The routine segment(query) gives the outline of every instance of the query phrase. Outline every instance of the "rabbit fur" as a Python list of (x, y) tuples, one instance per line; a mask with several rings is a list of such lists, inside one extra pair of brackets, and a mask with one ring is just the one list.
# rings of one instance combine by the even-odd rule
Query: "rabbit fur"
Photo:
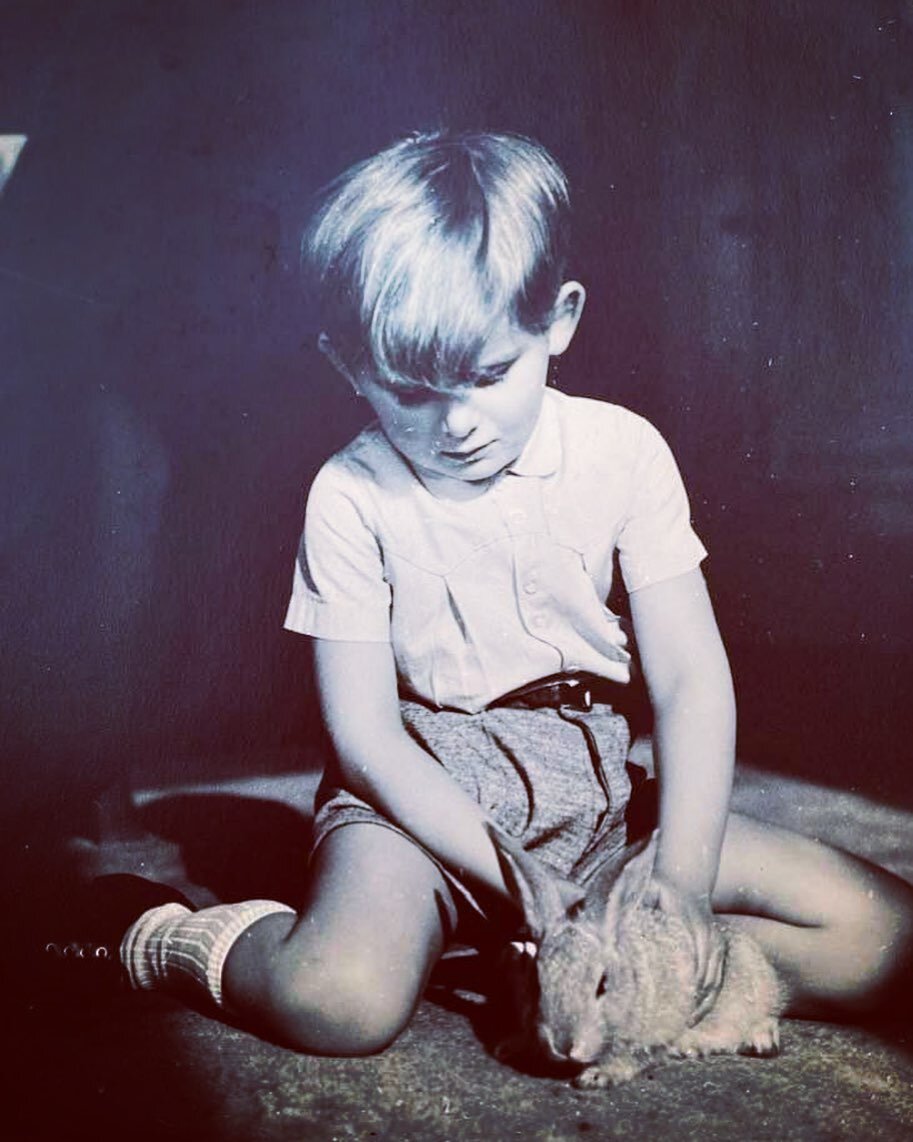
[(713, 921), (711, 959), (721, 967), (715, 984), (699, 995), (697, 943), (687, 908), (666, 885), (658, 907), (643, 901), (654, 863), (656, 835), (596, 872), (578, 901), (567, 904), (549, 870), (512, 841), (493, 833), (509, 889), (522, 909), (530, 940), (512, 944), (507, 953), (507, 968), (514, 1000), (516, 1030), (495, 1049), (499, 1059), (533, 1052), (556, 1063), (579, 1067), (575, 1086), (604, 1087), (626, 1081), (663, 1057), (702, 1057), (713, 1054), (776, 1055), (779, 1048), (778, 1018), (783, 1006), (782, 991), (773, 968), (753, 938), (720, 920)]

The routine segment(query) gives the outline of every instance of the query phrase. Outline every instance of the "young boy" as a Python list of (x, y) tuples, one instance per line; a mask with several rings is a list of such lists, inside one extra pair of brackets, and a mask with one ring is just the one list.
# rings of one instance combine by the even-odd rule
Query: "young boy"
[(269, 900), (190, 911), (183, 904), (126, 894), (122, 926), (152, 904), (122, 937), (120, 957), (134, 987), (204, 987), (219, 1005), (269, 1035), (304, 1051), (353, 1055), (381, 1050), (404, 1028), (465, 906), (503, 920), (507, 893), (487, 826), (505, 829), (567, 881), (582, 882), (600, 859), (623, 847), (630, 790), (626, 707), (635, 647), (607, 605), (616, 557), (628, 595), (638, 658), (653, 707), (660, 833), (654, 880), (675, 885), (701, 924), (714, 910), (752, 932), (784, 979), (792, 1014), (860, 1013), (876, 1006), (901, 970), (910, 945), (913, 888), (882, 870), (788, 831), (729, 814), (736, 717), (729, 669), (699, 565), (706, 554), (690, 525), (687, 497), (669, 449), (648, 422), (618, 406), (566, 396), (546, 387), (550, 362), (568, 347), (584, 309), (585, 287), (565, 277), (568, 203), (563, 174), (540, 145), (511, 135), (440, 133), (407, 138), (347, 172), (329, 188), (303, 246), (323, 299), (321, 350), (374, 414), (374, 423), (321, 469), (310, 493), (286, 626), (312, 636), (322, 709), (335, 752), (319, 794), (308, 901), (300, 916)]

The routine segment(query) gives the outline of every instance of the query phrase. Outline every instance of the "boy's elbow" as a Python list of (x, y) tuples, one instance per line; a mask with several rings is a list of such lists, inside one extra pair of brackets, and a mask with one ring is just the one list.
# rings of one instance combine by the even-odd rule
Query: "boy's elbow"
[(669, 679), (667, 685), (657, 688), (651, 692), (651, 702), (655, 716), (659, 719), (665, 715), (691, 710), (701, 710), (727, 720), (735, 721), (736, 713), (735, 695), (732, 677), (727, 665), (724, 661), (718, 669), (698, 672), (685, 672), (675, 678)]
[(336, 770), (344, 787), (355, 793), (361, 794), (365, 775), (367, 771), (366, 767), (350, 749), (341, 748), (337, 745), (335, 752)]
[(357, 795), (369, 797), (381, 780), (386, 762), (395, 755), (397, 748), (406, 736), (404, 730), (395, 727), (383, 728), (352, 727), (347, 732), (332, 734), (339, 774), (345, 787)]

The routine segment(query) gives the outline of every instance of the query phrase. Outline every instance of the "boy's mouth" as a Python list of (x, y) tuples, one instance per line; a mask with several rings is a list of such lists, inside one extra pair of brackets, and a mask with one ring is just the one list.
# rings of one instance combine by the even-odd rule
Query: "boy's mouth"
[(459, 463), (467, 463), (481, 456), (491, 445), (494, 441), (489, 441), (485, 443), (468, 449), (440, 450), (439, 455), (449, 460)]

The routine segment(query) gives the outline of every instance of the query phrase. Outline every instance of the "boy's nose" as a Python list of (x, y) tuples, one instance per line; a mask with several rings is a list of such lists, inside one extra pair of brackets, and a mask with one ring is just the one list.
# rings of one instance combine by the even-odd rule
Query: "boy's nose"
[(445, 409), (443, 419), (443, 428), (449, 437), (457, 439), (463, 439), (469, 436), (479, 423), (478, 411), (470, 397), (452, 397), (448, 402)]

